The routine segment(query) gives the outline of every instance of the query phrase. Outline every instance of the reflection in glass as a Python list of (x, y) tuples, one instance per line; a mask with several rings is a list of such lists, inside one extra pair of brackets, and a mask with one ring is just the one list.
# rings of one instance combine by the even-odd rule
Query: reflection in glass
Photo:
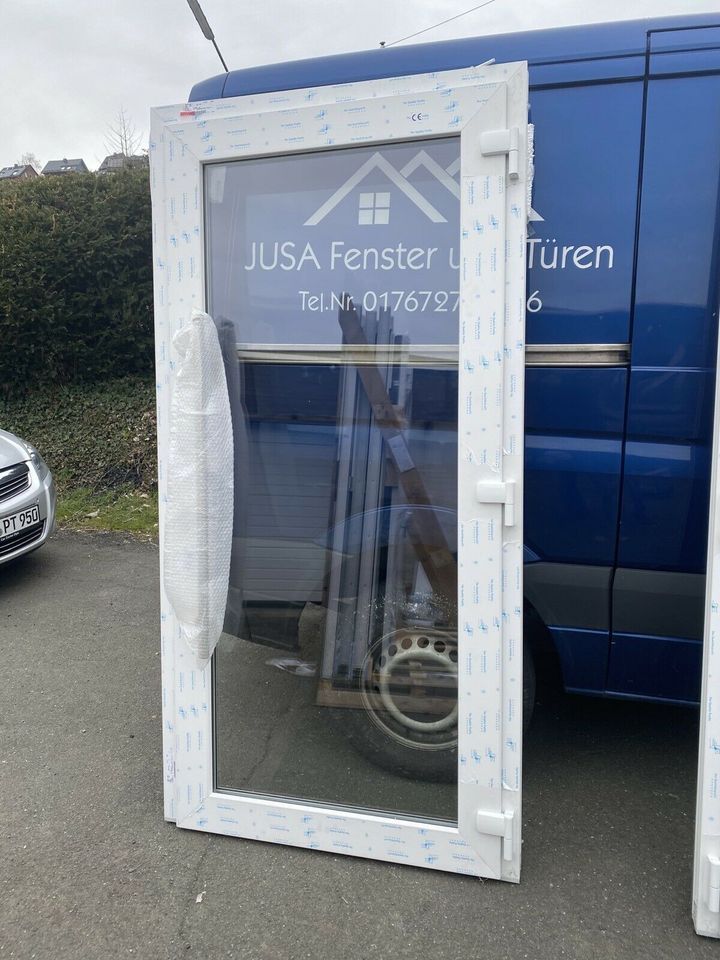
[[(215, 655), (216, 779), (218, 788), (284, 796), (452, 820), (456, 820), (457, 662), (456, 601), (457, 363), (456, 313), (425, 315), (421, 341), (412, 337), (413, 318), (397, 320), (391, 307), (361, 308), (356, 296), (336, 287), (332, 310), (325, 311), (323, 336), (276, 344), (266, 328), (256, 343), (243, 334), (243, 311), (253, 305), (227, 293), (218, 294), (231, 318), (218, 320), (227, 363), (236, 446), (234, 545), (225, 634)], [(359, 224), (384, 229), (395, 199), (363, 188)], [(216, 234), (212, 206), (209, 218), (210, 249), (237, 233), (232, 243), (247, 250), (248, 219), (224, 214)], [(338, 234), (350, 240), (358, 219)], [(433, 316), (440, 331), (428, 336)], [(279, 298), (283, 303), (288, 291), (280, 284)], [(270, 283), (265, 307), (273, 303)], [(210, 298), (216, 299), (217, 271)]]

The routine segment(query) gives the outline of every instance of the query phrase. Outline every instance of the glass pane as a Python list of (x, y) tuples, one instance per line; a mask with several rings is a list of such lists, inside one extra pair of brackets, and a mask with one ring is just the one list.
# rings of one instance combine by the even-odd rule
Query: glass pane
[[(215, 655), (216, 787), (451, 820), (456, 819), (457, 663), (456, 599), (457, 583), (457, 269), (452, 265), (459, 228), (459, 200), (442, 178), (456, 184), (457, 139), (242, 162), (209, 168), (206, 188), (211, 311), (218, 322), (226, 357), (236, 443), (234, 546), (225, 634)], [(310, 243), (319, 268), (310, 261), (289, 271), (273, 260), (260, 267), (257, 237), (274, 232), (299, 249)], [(363, 269), (332, 263), (332, 249), (356, 250), (399, 251), (410, 259), (375, 269), (374, 255), (362, 253)], [(401, 187), (409, 181), (437, 214), (442, 197), (445, 214), (432, 220)], [(308, 223), (347, 182), (352, 186), (316, 225)], [(419, 236), (427, 253), (422, 270), (409, 267)], [(222, 192), (212, 186), (221, 169)], [(305, 308), (316, 297), (318, 310)]]
[(210, 298), (213, 314), (231, 319), (240, 344), (340, 345), (344, 339), (336, 317), (344, 295), (350, 295), (357, 306), (369, 312), (390, 311), (393, 335), (410, 344), (457, 344), (459, 209), (459, 139), (453, 138), (425, 143), (375, 146), (213, 165), (206, 168), (206, 204)]

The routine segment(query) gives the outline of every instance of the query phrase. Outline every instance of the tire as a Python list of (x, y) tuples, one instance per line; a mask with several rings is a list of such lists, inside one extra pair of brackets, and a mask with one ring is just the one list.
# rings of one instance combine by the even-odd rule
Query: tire
[[(369, 650), (362, 667), (360, 691), (364, 709), (332, 710), (333, 722), (341, 724), (343, 732), (358, 751), (375, 765), (403, 777), (433, 782), (454, 782), (457, 778), (457, 640), (452, 634), (434, 629), (406, 628), (378, 640)], [(387, 677), (407, 663), (425, 662), (428, 670), (435, 669), (441, 681), (440, 686), (452, 683), (454, 690), (446, 689), (447, 697), (436, 700), (437, 718), (413, 715), (393, 691), (402, 690), (402, 679), (394, 688)], [(534, 706), (536, 686), (535, 668), (529, 646), (525, 644), (523, 676), (523, 728), (528, 729)], [(392, 709), (399, 704), (397, 712)]]

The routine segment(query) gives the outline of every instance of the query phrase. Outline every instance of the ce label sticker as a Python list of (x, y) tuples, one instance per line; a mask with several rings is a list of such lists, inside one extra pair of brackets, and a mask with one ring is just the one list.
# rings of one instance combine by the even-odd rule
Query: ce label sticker
[(412, 122), (418, 122), (428, 120), (430, 114), (423, 113), (417, 112), (419, 113), (413, 113), (410, 118)]

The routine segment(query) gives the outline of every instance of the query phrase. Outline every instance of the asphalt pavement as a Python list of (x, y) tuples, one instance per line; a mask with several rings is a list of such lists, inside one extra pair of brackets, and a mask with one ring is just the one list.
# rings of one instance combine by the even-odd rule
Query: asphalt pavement
[(693, 711), (568, 698), (541, 703), (526, 741), (523, 881), (512, 885), (185, 831), (163, 821), (159, 663), (157, 547), (121, 536), (62, 533), (29, 558), (0, 568), (0, 650), (3, 665), (0, 713), (0, 958), (103, 960), (116, 957), (286, 960), (401, 960), (647, 958), (655, 960), (717, 956), (720, 944), (694, 935), (690, 914), (697, 720)]

